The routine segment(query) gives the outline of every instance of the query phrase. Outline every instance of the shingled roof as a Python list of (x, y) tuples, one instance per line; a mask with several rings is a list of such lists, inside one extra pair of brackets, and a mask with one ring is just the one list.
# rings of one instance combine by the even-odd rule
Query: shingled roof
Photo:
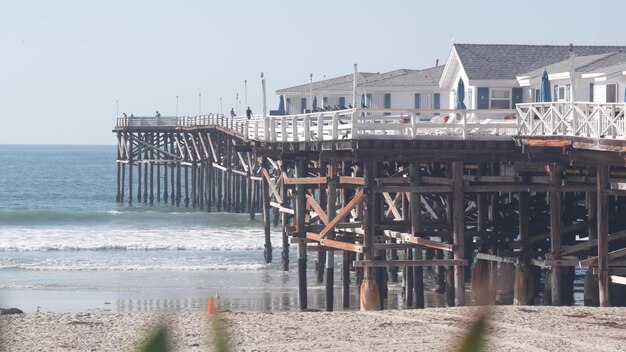
[[(357, 83), (359, 87), (368, 87), (415, 86), (437, 86), (442, 73), (444, 66), (440, 66), (422, 70), (402, 69), (381, 73), (367, 73), (359, 72), (357, 75)], [(347, 74), (339, 77), (313, 82), (310, 87), (309, 84), (305, 84), (283, 89), (277, 91), (278, 94), (293, 93), (308, 93), (311, 87), (313, 92), (322, 91), (351, 91), (353, 87), (353, 74)]]
[[(531, 45), (475, 44), (454, 44), (455, 50), (470, 80), (503, 80), (514, 79), (518, 76), (569, 58), (569, 46)], [(573, 46), (575, 56), (585, 56), (621, 52), (626, 52), (626, 46)]]

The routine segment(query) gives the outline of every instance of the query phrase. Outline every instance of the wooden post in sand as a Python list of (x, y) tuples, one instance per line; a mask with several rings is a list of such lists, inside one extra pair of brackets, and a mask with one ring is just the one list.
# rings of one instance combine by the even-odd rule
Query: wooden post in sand
[(608, 262), (608, 244), (609, 204), (606, 192), (608, 188), (609, 166), (597, 166), (596, 182), (597, 202), (597, 232), (598, 240), (597, 244), (598, 260), (598, 275), (599, 299), (601, 307), (610, 307), (609, 284), (610, 284)]
[[(296, 202), (295, 206), (296, 218), (296, 227), (298, 235), (298, 287), (300, 307), (301, 310), (307, 310), (307, 276), (306, 272), (307, 268), (307, 256), (306, 249), (307, 245), (305, 236), (306, 190), (305, 185), (296, 185)], [(303, 156), (296, 159), (296, 167), (295, 169), (297, 178), (302, 178), (306, 176), (307, 172), (306, 170), (307, 162)]]
[[(422, 218), (420, 198), (422, 196), (418, 193), (412, 192), (410, 194), (409, 200), (411, 227), (411, 232), (413, 236), (417, 237), (421, 235), (422, 227)], [(415, 308), (425, 308), (424, 295), (423, 270), (423, 266), (417, 266), (413, 268), (413, 290), (415, 295), (414, 304)], [(411, 162), (409, 165), (409, 174), (412, 188), (420, 185), (420, 171), (416, 162)], [(422, 260), (422, 250), (420, 247), (413, 249), (413, 259), (418, 260)]]
[[(465, 213), (463, 187), (463, 162), (457, 161), (452, 162), (453, 188), (453, 230), (454, 252), (454, 259), (460, 260), (464, 259), (465, 225), (464, 219)], [(456, 265), (454, 274), (455, 294), (455, 306), (463, 306), (465, 303), (465, 269), (463, 265)]]
[[(561, 194), (559, 190), (554, 189), (549, 192), (550, 218), (550, 239), (551, 251), (555, 251), (561, 248), (561, 234), (562, 230), (561, 215)], [(558, 266), (553, 266), (551, 270), (551, 295), (552, 305), (557, 306), (562, 305), (561, 284), (561, 268)], [(550, 163), (547, 166), (549, 176), (550, 186), (555, 187), (559, 186), (561, 183), (561, 166), (555, 163)]]
[[(371, 161), (364, 161), (364, 167), (365, 199), (363, 205), (363, 227), (364, 233), (363, 237), (364, 241), (364, 260), (369, 261), (374, 260), (375, 212), (375, 195), (374, 191), (375, 179), (375, 163)], [(364, 269), (364, 275), (360, 290), (360, 308), (362, 311), (381, 310), (380, 299), (380, 294), (378, 286), (374, 278), (374, 268), (367, 265)]]
[[(337, 178), (336, 161), (331, 160), (328, 164), (327, 201), (327, 219), (334, 219), (336, 215), (337, 183)], [(325, 285), (326, 311), (333, 311), (334, 281), (334, 250), (328, 250), (326, 254), (326, 280)], [(330, 230), (327, 235), (327, 238), (331, 240), (335, 239), (335, 230)]]
[(528, 245), (530, 218), (530, 196), (529, 192), (518, 192), (519, 204), (519, 211), (518, 215), (520, 242), (520, 250), (522, 255), (516, 266), (514, 289), (514, 299), (513, 301), (515, 305), (529, 305), (534, 303), (534, 294), (533, 279), (531, 269), (529, 265), (528, 254)]
[[(589, 240), (596, 240), (598, 237), (598, 224), (597, 220), (598, 212), (597, 206), (598, 198), (596, 192), (586, 192), (587, 223), (588, 236)], [(584, 280), (584, 306), (599, 306), (600, 303), (599, 298), (599, 293), (598, 276), (591, 270), (587, 270)], [(588, 176), (597, 175), (597, 171), (595, 167), (589, 167)]]
[[(272, 252), (270, 232), (270, 205), (269, 180), (264, 179), (262, 182), (262, 189), (263, 211), (264, 235), (265, 242), (264, 245), (264, 258), (266, 263), (271, 263), (272, 259)], [(268, 170), (269, 166), (267, 159), (267, 157), (263, 157), (262, 162), (262, 166), (263, 170)]]

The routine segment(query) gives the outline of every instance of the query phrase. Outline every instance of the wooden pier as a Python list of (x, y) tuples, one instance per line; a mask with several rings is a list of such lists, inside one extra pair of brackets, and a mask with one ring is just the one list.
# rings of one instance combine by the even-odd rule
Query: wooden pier
[[(355, 109), (286, 116), (255, 116), (251, 120), (213, 115), (186, 117), (143, 117), (119, 118), (114, 132), (117, 136), (117, 201), (150, 205), (160, 201), (174, 206), (249, 214), (263, 213), (265, 262), (273, 260), (270, 226), (282, 224), (281, 258), (284, 270), (288, 270), (291, 243), (297, 247), (300, 309), (307, 309), (307, 266), (315, 254), (317, 282), (325, 282), (326, 310), (333, 310), (335, 267), (341, 267), (343, 309), (349, 308), (350, 296), (359, 293), (361, 310), (377, 310), (385, 307), (388, 282), (403, 280), (405, 305), (424, 308), (424, 267), (434, 268), (437, 293), (444, 293), (448, 306), (501, 303), (538, 304), (573, 305), (574, 267), (589, 267), (585, 283), (585, 304), (605, 306), (624, 304), (624, 286), (616, 285), (626, 283), (626, 202), (626, 139), (623, 104), (551, 103), (545, 104), (518, 104), (516, 110), (379, 110)], [(335, 263), (335, 251), (342, 252), (341, 263)], [(356, 285), (349, 280), (353, 271)]]

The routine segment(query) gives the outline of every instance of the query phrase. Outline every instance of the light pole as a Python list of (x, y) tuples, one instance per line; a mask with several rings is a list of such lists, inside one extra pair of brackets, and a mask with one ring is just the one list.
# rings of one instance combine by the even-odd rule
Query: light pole
[(116, 118), (119, 117), (119, 99), (116, 99)]
[(248, 79), (244, 80), (244, 100), (245, 104), (244, 104), (246, 108), (248, 107), (247, 96), (247, 80)]
[(238, 93), (236, 93), (236, 99), (237, 115), (241, 114), (240, 113), (239, 102)]
[(178, 102), (179, 98), (177, 94), (176, 99), (176, 117), (178, 117)]
[[(310, 84), (309, 89), (310, 87), (309, 101), (307, 105), (311, 104), (310, 105), (312, 111), (312, 79), (313, 75), (314, 74), (310, 73)], [(306, 107), (304, 107), (305, 109), (306, 111)]]
[(222, 101), (222, 97), (219, 98), (220, 104), (220, 114), (223, 114), (223, 108)]
[(198, 93), (199, 99), (199, 115), (201, 115), (201, 93)]

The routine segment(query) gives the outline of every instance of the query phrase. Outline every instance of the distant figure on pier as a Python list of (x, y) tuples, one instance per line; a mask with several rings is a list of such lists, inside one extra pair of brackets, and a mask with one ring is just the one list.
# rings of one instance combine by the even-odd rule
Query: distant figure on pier
[(135, 115), (131, 113), (131, 116), (129, 117), (133, 118), (134, 116)]
[(252, 115), (252, 112), (249, 106), (246, 111), (246, 115), (248, 120), (251, 119)]
[(157, 117), (161, 117), (161, 115), (157, 109), (155, 116)]
[(235, 109), (231, 107), (230, 114), (231, 117), (233, 118), (237, 116), (234, 110)]
[(125, 117), (126, 119), (127, 115), (124, 111), (123, 113), (124, 119)]

